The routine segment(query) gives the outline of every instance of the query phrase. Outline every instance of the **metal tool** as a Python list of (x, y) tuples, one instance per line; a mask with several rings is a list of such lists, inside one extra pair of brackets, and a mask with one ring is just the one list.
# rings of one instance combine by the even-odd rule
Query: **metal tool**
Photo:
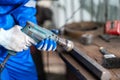
[[(59, 35), (57, 35), (51, 31), (42, 27), (40, 27), (40, 26), (28, 21), (26, 25), (22, 30), (22, 32), (23, 32), (33, 39), (34, 41), (35, 39), (36, 43), (43, 39), (48, 38), (50, 38), (56, 41), (59, 45), (63, 46), (66, 50), (67, 51), (69, 51), (73, 49), (74, 45), (75, 44), (71, 41), (60, 37), (57, 36)], [(0, 66), (0, 70), (2, 71), (5, 65), (5, 64), (9, 58), (11, 54), (12, 55), (15, 55), (16, 53), (12, 51), (8, 51), (8, 54), (5, 59), (1, 64)]]
[(93, 40), (93, 34), (90, 34), (86, 33), (82, 35), (81, 34), (80, 41), (81, 43), (85, 45), (89, 45), (92, 44)]
[(103, 60), (103, 61), (102, 65), (106, 68), (112, 69), (113, 68), (120, 68), (120, 58), (115, 56), (115, 55), (106, 50), (104, 47), (100, 47), (100, 52), (104, 55)]
[(51, 31), (47, 29), (33, 23), (28, 21), (26, 27), (23, 28), (22, 31), (33, 39), (37, 42), (38, 42), (43, 39), (48, 38), (50, 38), (54, 40), (60, 45), (62, 46), (68, 51), (72, 50), (74, 46), (74, 43), (72, 41), (59, 37), (57, 36), (59, 35), (57, 35)]
[(99, 35), (99, 37), (107, 42), (110, 42), (111, 39), (119, 39), (119, 37), (115, 35), (103, 34), (101, 35)]

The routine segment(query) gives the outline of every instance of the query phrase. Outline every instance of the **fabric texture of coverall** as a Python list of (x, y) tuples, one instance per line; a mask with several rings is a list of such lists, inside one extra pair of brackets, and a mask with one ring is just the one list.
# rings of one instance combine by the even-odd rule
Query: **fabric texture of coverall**
[[(36, 9), (34, 7), (26, 6), (26, 4), (31, 0), (0, 0), (0, 28), (9, 29), (15, 25), (19, 25), (23, 27), (26, 25), (26, 21), (29, 21), (27, 20), (34, 22), (32, 23), (37, 23), (36, 20), (35, 13), (36, 15)], [(0, 80), (37, 80), (38, 78), (37, 79), (37, 74), (36, 67), (33, 61), (32, 57), (30, 53), (30, 49), (20, 52), (18, 52), (15, 56), (11, 56), (7, 62), (5, 67), (3, 71), (0, 75)], [(0, 46), (0, 64), (4, 59), (7, 54), (8, 54), (7, 51), (4, 47)]]

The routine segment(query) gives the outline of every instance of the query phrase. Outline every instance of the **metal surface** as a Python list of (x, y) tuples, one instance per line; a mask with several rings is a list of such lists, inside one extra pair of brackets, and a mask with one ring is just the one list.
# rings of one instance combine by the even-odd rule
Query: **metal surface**
[(75, 47), (72, 51), (68, 52), (75, 60), (76, 58), (76, 62), (77, 60), (78, 62), (83, 64), (90, 72), (93, 72), (91, 73), (95, 75), (94, 76), (98, 77), (100, 80), (110, 80), (111, 76), (110, 72), (97, 63), (97, 62), (88, 56), (87, 55), (76, 48)]
[(103, 61), (102, 65), (106, 68), (112, 69), (113, 68), (120, 68), (120, 58), (115, 56), (115, 55), (111, 53), (106, 49), (102, 47), (100, 47), (100, 51), (103, 55)]
[(120, 58), (116, 57), (117, 58), (107, 58), (105, 59), (104, 57), (102, 65), (106, 68), (111, 69), (116, 68), (120, 68)]
[(75, 75), (79, 80), (87, 80), (79, 71), (79, 70), (74, 67), (63, 55), (59, 53), (59, 55), (65, 63), (67, 66)]
[(37, 42), (41, 41), (43, 39), (50, 38), (57, 42), (60, 46), (61, 45), (67, 49), (65, 50), (69, 50), (68, 51), (72, 49), (74, 47), (74, 43), (71, 41), (60, 37), (51, 31), (38, 25), (33, 23), (29, 21), (28, 20), (26, 27), (25, 27), (21, 30), (30, 37)]

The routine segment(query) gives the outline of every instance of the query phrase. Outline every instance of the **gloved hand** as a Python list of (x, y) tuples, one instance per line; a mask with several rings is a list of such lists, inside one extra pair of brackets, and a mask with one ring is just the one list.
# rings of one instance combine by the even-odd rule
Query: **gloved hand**
[[(44, 39), (37, 44), (36, 47), (38, 50), (49, 51), (55, 51), (57, 47), (57, 45), (56, 41), (53, 40), (49, 38), (45, 39)], [(58, 30), (54, 29), (50, 31), (55, 32), (53, 33), (57, 34), (60, 32)]]
[(45, 38), (47, 39), (44, 39), (37, 44), (36, 47), (38, 50), (49, 51), (55, 51), (57, 46), (57, 45), (56, 41), (53, 40), (49, 38)]
[(28, 48), (31, 44), (35, 44), (35, 41), (31, 38), (22, 32), (21, 29), (23, 27), (16, 25), (15, 26), (8, 30), (4, 30), (3, 28), (0, 28), (0, 45), (1, 45), (7, 49), (10, 50), (17, 52), (24, 51), (22, 50), (27, 50)]

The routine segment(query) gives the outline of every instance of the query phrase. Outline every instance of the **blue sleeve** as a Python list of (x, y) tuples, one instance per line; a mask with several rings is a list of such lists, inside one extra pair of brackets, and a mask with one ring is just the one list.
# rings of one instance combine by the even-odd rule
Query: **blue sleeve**
[(32, 7), (27, 7), (23, 5), (24, 6), (21, 6), (16, 10), (13, 12), (12, 13), (12, 14), (14, 18), (16, 23), (19, 25), (24, 27), (25, 26), (27, 21), (30, 21), (36, 24), (37, 24), (36, 18), (35, 14), (36, 16), (36, 8)]
[(11, 5), (12, 4), (13, 5), (18, 4), (22, 4), (22, 3), (30, 0), (0, 0), (0, 5)]

